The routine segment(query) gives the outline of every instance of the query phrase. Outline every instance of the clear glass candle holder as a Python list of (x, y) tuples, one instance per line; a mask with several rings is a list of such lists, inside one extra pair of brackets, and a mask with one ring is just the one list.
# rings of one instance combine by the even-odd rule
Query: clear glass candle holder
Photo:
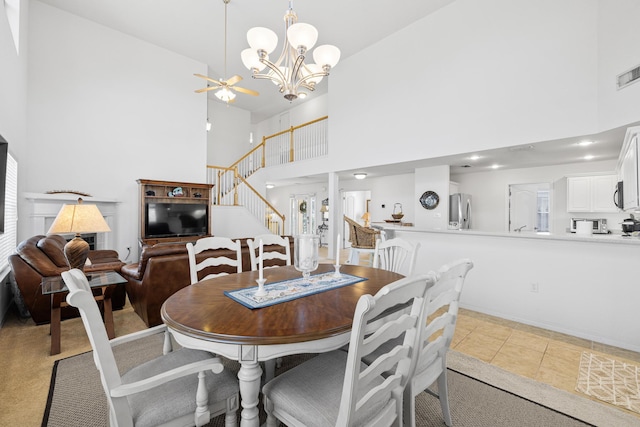
[(304, 279), (308, 280), (311, 272), (317, 270), (319, 258), (318, 250), (320, 242), (320, 238), (318, 235), (310, 234), (303, 234), (294, 237), (294, 267), (302, 273)]

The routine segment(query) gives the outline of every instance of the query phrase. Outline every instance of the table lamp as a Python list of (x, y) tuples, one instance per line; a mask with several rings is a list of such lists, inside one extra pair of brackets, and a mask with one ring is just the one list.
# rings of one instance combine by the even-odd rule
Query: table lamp
[(369, 227), (370, 225), (370, 214), (369, 212), (365, 212), (361, 218), (363, 221), (364, 219), (364, 225), (365, 227)]
[(47, 234), (56, 234), (75, 233), (75, 237), (66, 244), (64, 248), (64, 253), (68, 264), (70, 268), (76, 268), (83, 270), (90, 249), (88, 243), (81, 238), (80, 233), (89, 233), (110, 232), (111, 230), (96, 205), (90, 204), (83, 204), (82, 198), (78, 198), (78, 204), (64, 204), (56, 217)]

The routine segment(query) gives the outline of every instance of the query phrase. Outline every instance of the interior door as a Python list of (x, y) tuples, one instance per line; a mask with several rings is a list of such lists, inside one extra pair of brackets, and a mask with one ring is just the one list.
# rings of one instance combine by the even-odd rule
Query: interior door
[(537, 185), (526, 184), (522, 185), (509, 185), (510, 198), (509, 202), (510, 208), (509, 231), (534, 231), (536, 227), (537, 197)]

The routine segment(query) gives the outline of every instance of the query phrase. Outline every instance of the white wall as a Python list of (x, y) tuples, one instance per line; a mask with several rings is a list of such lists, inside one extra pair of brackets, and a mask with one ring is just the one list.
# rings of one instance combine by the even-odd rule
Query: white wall
[[(254, 136), (254, 145), (249, 144), (250, 112), (226, 104), (216, 99), (217, 100), (208, 100), (208, 117), (212, 126), (207, 138), (208, 139), (207, 162), (210, 165), (228, 167), (238, 160), (256, 145)], [(206, 98), (206, 95), (202, 94), (200, 95)]]
[[(419, 159), (594, 133), (598, 130), (597, 0), (545, 0), (532, 2), (528, 0), (459, 0), (343, 61), (331, 73), (330, 120), (330, 157), (336, 170)], [(367, 156), (361, 155), (363, 143), (368, 147)]]
[[(205, 65), (36, 1), (31, 1), (30, 26), (28, 120), (29, 157), (19, 165), (30, 172), (22, 175), (24, 191), (45, 192), (49, 190), (79, 190), (99, 197), (119, 200), (119, 222), (113, 230), (121, 258), (127, 255), (127, 245), (136, 253), (138, 230), (138, 189), (136, 180), (140, 178), (190, 182), (206, 182), (207, 147), (205, 123), (207, 111), (206, 96), (195, 96), (194, 91), (200, 83), (192, 75), (197, 72), (207, 74)], [(24, 220), (19, 239), (27, 238), (24, 227)]]

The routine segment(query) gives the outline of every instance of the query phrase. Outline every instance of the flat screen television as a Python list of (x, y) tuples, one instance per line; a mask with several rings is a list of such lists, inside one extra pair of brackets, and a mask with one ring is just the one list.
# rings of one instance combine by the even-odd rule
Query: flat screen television
[(145, 204), (145, 238), (177, 237), (188, 236), (208, 235), (208, 204), (172, 203), (155, 203), (149, 202)]

